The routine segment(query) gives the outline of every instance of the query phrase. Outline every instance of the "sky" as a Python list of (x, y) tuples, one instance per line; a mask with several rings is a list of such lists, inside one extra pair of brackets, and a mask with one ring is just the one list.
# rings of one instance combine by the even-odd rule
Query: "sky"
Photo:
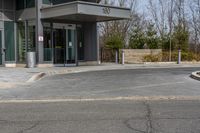
[(142, 13), (147, 11), (147, 6), (148, 0), (138, 0), (138, 10), (141, 14)]

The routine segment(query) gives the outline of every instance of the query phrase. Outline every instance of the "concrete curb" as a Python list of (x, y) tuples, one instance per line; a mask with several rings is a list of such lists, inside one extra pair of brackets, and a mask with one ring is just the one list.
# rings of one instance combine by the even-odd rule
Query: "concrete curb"
[(191, 74), (191, 78), (195, 79), (200, 81), (200, 74), (199, 76), (200, 71), (196, 71), (198, 72), (194, 72)]
[[(102, 67), (101, 69), (101, 67), (94, 69), (93, 68), (89, 69), (85, 69), (71, 70), (59, 70), (47, 71), (46, 74), (47, 76), (51, 76), (58, 75), (67, 74), (80, 73), (87, 72), (102, 71), (117, 70), (127, 70), (131, 69), (129, 70), (142, 69), (149, 69), (164, 68), (162, 69), (167, 68), (187, 68), (191, 66), (182, 66), (175, 64), (177, 65), (169, 66), (149, 66), (147, 67), (143, 65), (144, 66), (137, 66), (133, 67), (128, 65), (124, 65), (115, 67), (106, 68), (106, 69)], [(195, 68), (200, 66), (193, 66)]]
[[(62, 70), (54, 70), (46, 71), (46, 72), (44, 71), (35, 75), (32, 76), (27, 82), (29, 83), (34, 82), (41, 79), (45, 76), (49, 77), (51, 76), (67, 74), (81, 73), (86, 72), (100, 71), (111, 70), (119, 70), (136, 69), (144, 69), (153, 68), (151, 69), (156, 68), (177, 68), (181, 67), (186, 68), (191, 66), (182, 66), (175, 64), (171, 66), (167, 66), (171, 64), (173, 64), (173, 62), (169, 62), (168, 64), (166, 67), (164, 64), (160, 64), (161, 66), (150, 66), (147, 67), (144, 65), (135, 66), (133, 67), (129, 65), (120, 65), (106, 68), (100, 67), (88, 69), (83, 68), (82, 70), (82, 68), (73, 70), (68, 69)], [(192, 66), (195, 67), (200, 67), (198, 66)], [(159, 65), (158, 63), (157, 65)], [(163, 65), (165, 66), (163, 66), (161, 65)]]
[(178, 63), (176, 62), (144, 62), (144, 65), (176, 65)]
[(34, 82), (43, 78), (43, 77), (47, 74), (43, 72), (36, 74), (31, 77), (27, 82), (28, 83)]
[(168, 101), (172, 100), (179, 101), (200, 101), (200, 96), (133, 96), (131, 97), (122, 97), (104, 98), (77, 98), (71, 99), (55, 99), (57, 98), (51, 99), (21, 99), (17, 100), (17, 99), (0, 100), (0, 103), (50, 103), (67, 102), (86, 102), (103, 101), (119, 101), (123, 100), (138, 101)]

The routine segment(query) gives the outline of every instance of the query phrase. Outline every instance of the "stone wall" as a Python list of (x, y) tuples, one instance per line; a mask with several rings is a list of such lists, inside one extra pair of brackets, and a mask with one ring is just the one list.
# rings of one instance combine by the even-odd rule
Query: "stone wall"
[(140, 63), (144, 63), (144, 57), (150, 55), (160, 55), (160, 60), (162, 60), (162, 55), (161, 57), (162, 53), (162, 49), (124, 49), (125, 57), (125, 63), (129, 64)]

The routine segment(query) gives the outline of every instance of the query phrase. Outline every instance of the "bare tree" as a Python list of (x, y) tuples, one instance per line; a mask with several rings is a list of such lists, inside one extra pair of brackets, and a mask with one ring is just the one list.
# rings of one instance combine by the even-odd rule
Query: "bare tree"
[(175, 25), (175, 29), (176, 31), (174, 33), (174, 40), (175, 48), (177, 49), (181, 49), (185, 51), (188, 51), (189, 43), (189, 30), (187, 16), (185, 12), (186, 12), (186, 3), (185, 5), (186, 1), (184, 0), (175, 0), (175, 13), (176, 17), (175, 20), (176, 24)]
[(166, 9), (167, 1), (165, 0), (149, 0), (148, 3), (148, 8), (152, 17), (153, 22), (154, 22), (159, 33), (161, 37), (163, 37), (166, 31), (167, 27), (166, 18), (167, 20), (167, 7)]
[(167, 10), (168, 14), (167, 16), (168, 16), (169, 33), (169, 61), (173, 60), (172, 59), (172, 38), (173, 24), (174, 9), (174, 4), (175, 6), (174, 2), (175, 4), (174, 0), (170, 0), (170, 2), (168, 4), (168, 12)]
[(192, 18), (190, 22), (191, 26), (192, 36), (190, 37), (191, 39), (192, 46), (191, 44), (191, 46), (193, 50), (197, 53), (200, 52), (199, 50), (200, 42), (200, 0), (192, 0), (190, 4), (191, 18)]
[(127, 20), (121, 20), (105, 22), (99, 24), (100, 28), (101, 41), (101, 45), (104, 45), (107, 37), (108, 37), (114, 34), (120, 34), (120, 36), (124, 39), (124, 43), (126, 47), (129, 44), (127, 44), (130, 31), (135, 21), (136, 18), (137, 20), (136, 6), (137, 8), (137, 0), (104, 0), (102, 2), (102, 4), (115, 5), (122, 7), (127, 7), (131, 9), (131, 19)]

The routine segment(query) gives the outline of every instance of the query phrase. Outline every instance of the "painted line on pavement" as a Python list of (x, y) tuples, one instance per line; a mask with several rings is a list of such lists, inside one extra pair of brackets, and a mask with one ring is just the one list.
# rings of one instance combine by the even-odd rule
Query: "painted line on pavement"
[(146, 88), (159, 87), (163, 86), (167, 86), (179, 84), (183, 84), (186, 82), (169, 82), (165, 83), (153, 84), (146, 85), (136, 86), (132, 87), (122, 88), (111, 90), (104, 90), (100, 91), (102, 90), (98, 91), (98, 95), (100, 93), (105, 93), (119, 91), (128, 90), (132, 90)]
[(0, 100), (0, 104), (9, 103), (51, 103), (68, 102), (84, 102), (101, 101), (116, 101), (123, 100), (140, 101), (158, 101), (175, 100), (179, 101), (184, 100), (199, 100), (200, 102), (200, 96), (135, 96), (131, 97), (122, 97), (106, 98), (94, 98), (78, 99), (49, 99), (33, 100)]

